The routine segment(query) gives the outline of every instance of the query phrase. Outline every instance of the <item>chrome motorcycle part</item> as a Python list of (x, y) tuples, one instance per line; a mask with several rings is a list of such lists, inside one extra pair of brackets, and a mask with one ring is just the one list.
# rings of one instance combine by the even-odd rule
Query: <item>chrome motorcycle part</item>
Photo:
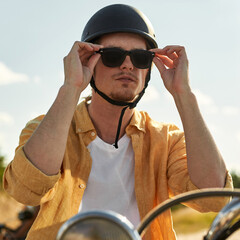
[(127, 219), (121, 215), (111, 211), (90, 211), (84, 213), (78, 214), (64, 223), (60, 229), (57, 236), (56, 240), (108, 240), (112, 239), (117, 240), (141, 240), (141, 239), (134, 227)]
[(234, 218), (235, 219), (240, 213), (240, 198), (235, 198), (227, 205), (221, 210), (215, 218), (207, 234), (204, 238), (204, 240), (213, 240), (222, 239), (221, 236), (223, 236), (226, 231), (230, 226)]

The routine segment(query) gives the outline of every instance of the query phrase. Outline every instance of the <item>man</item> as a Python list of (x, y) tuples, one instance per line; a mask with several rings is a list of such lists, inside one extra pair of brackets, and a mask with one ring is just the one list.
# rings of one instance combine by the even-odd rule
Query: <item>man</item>
[[(71, 50), (64, 60), (65, 81), (59, 91), (56, 99), (46, 115), (29, 122), (20, 137), (20, 144), (16, 151), (15, 157), (6, 170), (4, 180), (4, 188), (20, 202), (30, 205), (40, 205), (40, 212), (26, 239), (54, 239), (61, 224), (79, 211), (86, 211), (94, 208), (114, 210), (126, 216), (136, 225), (156, 205), (174, 195), (191, 190), (209, 187), (231, 187), (231, 178), (228, 174), (223, 160), (201, 116), (196, 99), (190, 88), (188, 74), (188, 62), (184, 46), (168, 46), (162, 49), (158, 48), (152, 26), (143, 14), (130, 6), (118, 4), (101, 9), (91, 18), (84, 29), (81, 42), (75, 42)], [(182, 120), (185, 135), (174, 125), (156, 123), (146, 113), (136, 111), (135, 106), (144, 93), (149, 81), (152, 61), (157, 67), (166, 88), (172, 95)], [(170, 211), (163, 213), (151, 226), (151, 230), (146, 234), (146, 239), (176, 239), (172, 226)], [(199, 211), (220, 210), (226, 202), (224, 199), (218, 201), (214, 200), (194, 201), (188, 204)], [(93, 88), (91, 103), (83, 102), (77, 106), (81, 93), (90, 82)]]

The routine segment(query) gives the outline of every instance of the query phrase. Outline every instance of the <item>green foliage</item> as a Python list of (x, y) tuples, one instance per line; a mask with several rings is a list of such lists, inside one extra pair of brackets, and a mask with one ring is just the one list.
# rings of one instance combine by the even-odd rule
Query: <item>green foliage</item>
[(209, 228), (209, 227), (214, 219), (216, 217), (217, 213), (211, 213), (213, 212), (205, 213), (200, 213), (191, 209), (186, 208), (179, 211), (183, 214), (178, 214), (177, 210), (173, 215), (173, 222), (174, 228), (177, 234), (189, 234), (203, 230)]
[(0, 190), (2, 190), (2, 182), (3, 174), (5, 167), (4, 163), (5, 157), (4, 156), (0, 154)]
[(234, 188), (240, 188), (240, 176), (234, 171), (232, 171), (231, 174), (233, 181)]

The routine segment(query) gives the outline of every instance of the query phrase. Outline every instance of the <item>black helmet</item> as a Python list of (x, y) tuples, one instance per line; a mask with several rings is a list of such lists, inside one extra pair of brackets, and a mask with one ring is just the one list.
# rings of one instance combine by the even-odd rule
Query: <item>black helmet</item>
[(108, 6), (101, 9), (92, 16), (86, 25), (83, 31), (81, 40), (85, 42), (92, 42), (99, 37), (105, 34), (110, 33), (124, 32), (133, 33), (140, 35), (147, 40), (148, 45), (152, 48), (157, 48), (157, 43), (156, 43), (154, 31), (152, 25), (149, 20), (142, 12), (135, 8), (127, 5), (121, 4), (116, 4)]

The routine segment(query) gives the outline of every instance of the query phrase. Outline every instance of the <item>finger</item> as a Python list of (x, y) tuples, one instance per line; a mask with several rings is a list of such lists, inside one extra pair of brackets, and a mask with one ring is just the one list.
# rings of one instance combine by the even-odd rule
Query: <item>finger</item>
[(88, 43), (86, 44), (88, 45), (83, 44), (85, 45), (80, 44), (79, 47), (78, 51), (81, 55), (82, 52), (95, 52), (99, 50), (99, 49), (103, 47), (104, 46), (96, 44)]
[(82, 50), (91, 51), (93, 50), (92, 46), (88, 43), (83, 42), (75, 41), (70, 51), (70, 53), (75, 52), (80, 52)]
[(86, 60), (84, 59), (89, 59), (94, 53), (95, 55), (95, 51), (90, 51), (92, 52), (89, 51), (87, 52), (83, 52), (79, 54), (81, 61)]
[(149, 51), (155, 52), (156, 55), (165, 56), (166, 56), (173, 61), (175, 61), (178, 57), (176, 53), (173, 49), (169, 49), (163, 48), (165, 49), (153, 49)]
[(161, 75), (162, 75), (163, 72), (167, 69), (164, 64), (162, 60), (157, 56), (155, 57), (154, 57), (153, 61), (154, 63), (158, 69)]
[(98, 51), (99, 49), (105, 47), (103, 45), (99, 44), (88, 43), (93, 47), (94, 51)]
[(69, 53), (70, 54), (74, 53), (75, 55), (76, 53), (81, 54), (82, 52), (86, 52), (91, 51), (89, 52), (97, 51), (102, 47), (104, 46), (96, 44), (85, 42), (76, 41), (73, 45)]
[[(102, 47), (104, 46), (96, 44), (90, 43), (80, 42), (76, 42), (74, 47), (72, 51), (75, 51), (75, 55), (76, 54), (78, 54), (83, 65), (87, 66), (88, 64), (88, 62), (91, 56)], [(76, 49), (77, 49), (77, 53), (76, 53)]]
[(88, 66), (92, 74), (93, 72), (93, 71), (101, 55), (99, 54), (95, 54), (91, 56), (88, 62)]
[(80, 55), (80, 60), (83, 66), (87, 66), (88, 64), (88, 62), (90, 58), (93, 54), (93, 51), (92, 54), (90, 54), (88, 53), (81, 56)]
[(163, 64), (167, 66), (169, 68), (174, 68), (174, 64), (173, 60), (172, 60), (168, 57), (164, 55), (156, 54), (156, 56), (162, 60)]
[(178, 56), (176, 52), (172, 49), (168, 50), (166, 54), (167, 54), (168, 57), (172, 60), (173, 60), (173, 61), (178, 59)]
[(164, 48), (162, 50), (169, 54), (173, 54), (175, 51), (175, 54), (179, 57), (187, 58), (186, 52), (184, 47), (183, 46), (175, 45), (171, 45), (167, 46)]

